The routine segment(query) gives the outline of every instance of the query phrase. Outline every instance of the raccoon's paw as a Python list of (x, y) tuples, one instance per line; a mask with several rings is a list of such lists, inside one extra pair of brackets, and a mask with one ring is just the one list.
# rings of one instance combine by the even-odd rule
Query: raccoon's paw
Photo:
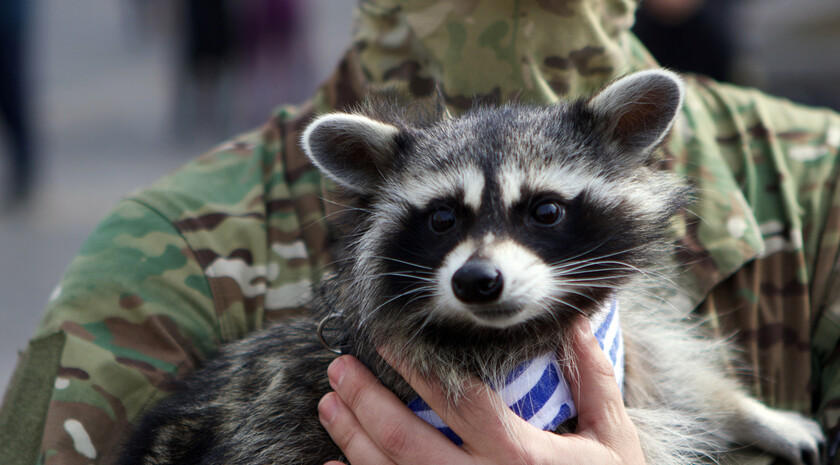
[(743, 430), (738, 433), (741, 444), (756, 446), (771, 452), (795, 465), (817, 465), (821, 463), (825, 442), (825, 438), (819, 424), (797, 413), (770, 409), (763, 405), (756, 402), (749, 407), (750, 418), (747, 418)]

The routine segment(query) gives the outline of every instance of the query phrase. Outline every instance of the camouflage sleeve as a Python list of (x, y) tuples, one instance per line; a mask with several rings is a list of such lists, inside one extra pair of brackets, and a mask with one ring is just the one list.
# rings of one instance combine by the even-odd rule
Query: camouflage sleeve
[(691, 209), (701, 220), (690, 227), (682, 246), (691, 269), (684, 286), (704, 301), (698, 310), (743, 349), (744, 360), (750, 369), (744, 380), (753, 393), (771, 406), (798, 411), (816, 417), (827, 431), (836, 463), (837, 436), (840, 431), (840, 353), (840, 271), (837, 266), (840, 247), (840, 190), (837, 182), (840, 165), (840, 114), (824, 109), (811, 108), (749, 90), (689, 77), (685, 125), (671, 146), (672, 152), (696, 183), (699, 200)]
[(130, 418), (162, 394), (161, 387), (180, 373), (190, 370), (218, 341), (218, 325), (207, 280), (183, 237), (170, 222), (155, 210), (136, 200), (127, 200), (120, 203), (88, 239), (53, 293), (45, 317), (29, 347), (20, 360), (0, 413), (0, 456), (8, 464), (58, 463), (68, 464), (109, 463), (122, 436), (128, 429)]
[[(834, 458), (833, 464), (840, 464), (840, 455), (837, 450), (840, 445), (840, 263), (836, 245), (832, 250), (826, 251), (826, 255), (834, 259), (833, 267), (827, 279), (827, 295), (823, 311), (814, 328), (812, 345), (814, 352), (812, 386), (815, 391), (819, 393), (819, 402), (817, 406), (817, 419), (826, 427), (828, 440), (828, 455)], [(825, 233), (828, 239), (840, 245), (840, 192), (840, 188), (835, 193), (828, 221), (834, 227)]]
[(217, 345), (237, 339), (271, 321), (298, 313), (311, 287), (332, 260), (328, 251), (328, 231), (322, 221), (325, 216), (322, 180), (296, 145), (282, 142), (297, 139), (302, 122), (311, 118), (311, 109), (284, 107), (263, 127), (223, 144), (119, 204), (88, 238), (52, 295), (43, 321), (25, 354), (21, 357), (0, 414), (0, 464), (67, 464), (112, 463), (138, 414), (165, 395), (172, 380), (194, 369)]

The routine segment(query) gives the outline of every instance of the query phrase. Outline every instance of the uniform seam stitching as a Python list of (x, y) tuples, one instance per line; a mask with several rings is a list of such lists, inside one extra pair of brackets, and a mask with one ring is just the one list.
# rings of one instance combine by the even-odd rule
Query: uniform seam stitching
[(213, 315), (216, 324), (219, 329), (221, 339), (220, 344), (228, 339), (228, 331), (225, 324), (219, 316), (219, 310), (224, 307), (226, 301), (218, 286), (213, 281), (208, 278), (205, 266), (199, 260), (196, 254), (196, 245), (185, 235), (181, 229), (176, 226), (173, 220), (168, 217), (156, 207), (152, 205), (147, 201), (132, 196), (125, 201), (134, 202), (148, 209), (165, 221), (173, 228), (184, 241), (190, 251), (196, 259), (196, 262), (200, 268), (206, 284), (210, 290), (214, 306), (213, 311)]

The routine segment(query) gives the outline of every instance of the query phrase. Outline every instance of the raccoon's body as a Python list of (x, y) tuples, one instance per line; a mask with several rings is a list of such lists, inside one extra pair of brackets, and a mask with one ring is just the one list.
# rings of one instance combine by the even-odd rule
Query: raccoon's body
[(619, 299), (626, 354), (625, 402), (637, 428), (649, 463), (692, 463), (716, 459), (735, 444), (755, 445), (796, 462), (816, 460), (821, 434), (815, 424), (797, 415), (770, 410), (744, 394), (726, 372), (730, 362), (721, 343), (697, 335), (665, 301), (636, 290), (642, 281), (657, 281), (669, 256), (671, 220), (690, 200), (690, 190), (678, 176), (659, 169), (654, 152), (672, 126), (682, 102), (682, 83), (671, 72), (641, 72), (620, 80), (591, 99), (544, 108), (517, 106), (478, 109), (459, 119), (439, 115), (411, 122), (395, 111), (327, 115), (316, 120), (306, 130), (301, 143), (315, 164), (353, 196), (335, 275), (325, 279), (307, 317), (286, 321), (225, 347), (174, 394), (146, 415), (122, 457), (125, 464), (319, 464), (342, 456), (318, 421), (317, 402), (330, 390), (325, 369), (336, 356), (317, 340), (317, 322), (329, 315), (331, 327), (324, 335), (363, 361), (406, 403), (417, 395), (380, 357), (376, 350), (392, 351), (420, 374), (441, 384), (457, 408), (463, 379), (471, 375), (495, 384), (522, 362), (554, 352), (561, 364), (571, 363), (568, 335), (572, 319), (592, 316), (613, 299)]

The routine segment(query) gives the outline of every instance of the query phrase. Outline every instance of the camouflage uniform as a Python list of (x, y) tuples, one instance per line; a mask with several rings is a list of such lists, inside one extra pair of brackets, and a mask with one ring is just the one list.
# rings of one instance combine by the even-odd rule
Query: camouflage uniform
[[(56, 289), (37, 333), (21, 358), (0, 414), (0, 456), (6, 464), (108, 464), (138, 413), (164, 395), (167, 382), (191, 370), (216, 345), (239, 338), (273, 320), (297, 312), (311, 285), (330, 265), (326, 218), (335, 208), (326, 184), (306, 159), (297, 143), (301, 128), (316, 114), (355, 105), (370, 87), (389, 83), (421, 97), (440, 88), (455, 113), (478, 101), (501, 102), (514, 99), (544, 104), (591, 92), (617, 76), (657, 65), (629, 31), (636, 4), (631, 0), (369, 0), (360, 2), (355, 40), (333, 74), (308, 103), (298, 108), (282, 107), (262, 129), (222, 145), (149, 188), (120, 202), (89, 238)], [(812, 414), (824, 425), (834, 448), (840, 418), (840, 303), (835, 266), (840, 242), (840, 192), (836, 184), (840, 138), (840, 116), (829, 111), (805, 108), (752, 91), (687, 76), (687, 98), (682, 117), (667, 146), (669, 167), (693, 178), (699, 198), (681, 221), (680, 258), (687, 266), (677, 279), (681, 292), (672, 299), (678, 306), (702, 312), (723, 335), (734, 334), (753, 373), (744, 379), (767, 404)]]

